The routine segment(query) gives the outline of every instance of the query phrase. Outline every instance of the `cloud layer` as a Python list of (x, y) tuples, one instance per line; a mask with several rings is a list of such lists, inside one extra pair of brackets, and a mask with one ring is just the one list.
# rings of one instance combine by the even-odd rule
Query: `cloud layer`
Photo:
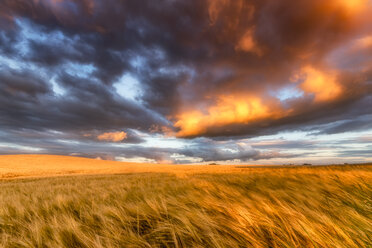
[[(176, 161), (171, 157), (177, 154), (179, 162), (186, 158), (204, 162), (297, 157), (301, 155), (276, 150), (262, 150), (242, 144), (241, 140), (295, 130), (307, 131), (316, 134), (334, 134), (355, 131), (367, 132), (372, 129), (372, 59), (371, 0), (320, 0), (282, 1), (208, 0), (196, 1), (166, 0), (158, 2), (145, 0), (118, 1), (114, 0), (5, 0), (0, 2), (0, 130), (3, 154), (25, 152), (27, 147), (38, 147), (45, 153), (97, 155), (112, 157), (139, 158)], [(185, 142), (182, 149), (157, 148), (155, 143), (149, 148), (145, 137), (151, 139), (175, 137), (178, 142)], [(114, 148), (112, 142), (123, 146)]]

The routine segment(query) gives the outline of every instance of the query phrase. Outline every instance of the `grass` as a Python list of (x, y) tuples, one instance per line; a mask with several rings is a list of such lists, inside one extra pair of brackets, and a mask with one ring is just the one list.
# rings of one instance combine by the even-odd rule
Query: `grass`
[(0, 180), (0, 247), (252, 247), (372, 247), (372, 166), (341, 166), (335, 167), (262, 169), (256, 168), (240, 169), (240, 172), (172, 174), (168, 173), (141, 173), (117, 175), (85, 175), (32, 179)]

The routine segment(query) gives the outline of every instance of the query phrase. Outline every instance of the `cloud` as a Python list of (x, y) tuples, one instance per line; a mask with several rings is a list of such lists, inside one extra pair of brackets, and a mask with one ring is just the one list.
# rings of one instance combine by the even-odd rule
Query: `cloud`
[(233, 124), (247, 124), (261, 121), (262, 120), (279, 118), (285, 114), (283, 110), (281, 110), (273, 104), (269, 105), (271, 103), (263, 103), (261, 99), (253, 96), (243, 96), (231, 95), (229, 96), (221, 95), (217, 101), (216, 105), (209, 107), (206, 113), (199, 111), (195, 111), (183, 113), (179, 116), (175, 126), (180, 128), (180, 131), (176, 134), (180, 137), (189, 136), (197, 136), (204, 133), (212, 127), (219, 126), (224, 127)]
[(118, 142), (120, 142), (127, 138), (127, 134), (125, 132), (121, 131), (122, 132), (111, 132), (103, 133), (97, 136), (97, 139), (101, 141)]
[(250, 28), (252, 29), (248, 29), (241, 38), (235, 48), (236, 49), (241, 51), (250, 52), (257, 54), (258, 56), (262, 56), (262, 52), (260, 48), (258, 47), (257, 43), (254, 39), (254, 28)]
[(346, 132), (351, 131), (358, 131), (367, 130), (372, 128), (372, 116), (370, 115), (366, 115), (364, 116), (355, 118), (355, 119), (350, 120), (345, 120), (337, 122), (331, 125), (328, 125), (328, 127), (323, 129), (320, 133), (325, 134), (333, 134)]
[(330, 101), (338, 98), (343, 90), (336, 80), (336, 75), (332, 74), (332, 72), (328, 73), (329, 72), (322, 72), (311, 67), (304, 67), (301, 71), (305, 79), (300, 86), (305, 92), (310, 94), (314, 94), (314, 101), (319, 102)]

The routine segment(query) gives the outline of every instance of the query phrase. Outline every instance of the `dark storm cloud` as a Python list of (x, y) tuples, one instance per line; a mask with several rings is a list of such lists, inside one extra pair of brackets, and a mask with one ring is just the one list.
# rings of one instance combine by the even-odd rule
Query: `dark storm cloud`
[(41, 95), (45, 95), (51, 92), (50, 85), (41, 79), (36, 76), (31, 72), (25, 70), (20, 72), (12, 70), (2, 70), (2, 73), (0, 75), (1, 87), (2, 99), (4, 99), (8, 96), (32, 101), (34, 99)]
[[(72, 37), (76, 35), (88, 45), (92, 45), (97, 52), (102, 52), (131, 50), (135, 51), (157, 48), (164, 52), (169, 62), (188, 62), (192, 64), (206, 62), (223, 62), (230, 64), (248, 65), (267, 70), (267, 63), (286, 64), (286, 60), (298, 59), (301, 54), (310, 50), (316, 52), (311, 57), (318, 57), (325, 51), (331, 48), (349, 33), (353, 26), (345, 11), (337, 6), (323, 6), (322, 1), (284, 1), (276, 2), (264, 1), (260, 2), (252, 1), (216, 1), (212, 3), (205, 1), (164, 1), (157, 3), (150, 1), (84, 1), (80, 0), (52, 1), (48, 0), (32, 1), (18, 0), (20, 1), (4, 0), (1, 4), (4, 13), (11, 13), (13, 19), (17, 17), (24, 17), (40, 24), (42, 28), (51, 31), (60, 30), (66, 35)], [(271, 60), (260, 59), (256, 56), (245, 51), (237, 51), (236, 45), (246, 31), (254, 26), (256, 30), (257, 42), (266, 51), (264, 56)], [(212, 14), (210, 8), (217, 8)], [(107, 55), (107, 53), (97, 55)]]
[(148, 130), (153, 123), (164, 123), (164, 121), (149, 111), (133, 102), (119, 97), (110, 87), (106, 87), (102, 84), (89, 79), (76, 77), (66, 74), (59, 75), (58, 82), (63, 86), (66, 91), (65, 96), (56, 96), (52, 90), (51, 85), (45, 82), (42, 78), (38, 78), (34, 73), (27, 71), (19, 72), (8, 68), (0, 71), (0, 81), (1, 85), (0, 92), (1, 97), (0, 102), (0, 108), (2, 128), (13, 129), (51, 130), (77, 132), (88, 132), (91, 130), (102, 130), (126, 128), (134, 128)]
[[(357, 0), (353, 6), (342, 0), (261, 1), (227, 0), (180, 1), (116, 0), (2, 0), (0, 6), (0, 129), (9, 132), (24, 130), (30, 133), (53, 131), (62, 132), (65, 138), (92, 144), (100, 133), (124, 131), (129, 135), (124, 142), (133, 143), (144, 142), (130, 129), (148, 132), (155, 129), (172, 131), (178, 137), (191, 138), (203, 136), (223, 139), (260, 136), (287, 130), (308, 130), (318, 134), (370, 129), (372, 75), (368, 57), (372, 50), (368, 43), (357, 39), (370, 35), (369, 20), (364, 14), (370, 10), (363, 0)], [(113, 156), (139, 156), (159, 160), (173, 153), (200, 158), (204, 161), (237, 159), (244, 160), (286, 156), (275, 152), (265, 154), (230, 144), (234, 153), (215, 147), (219, 145), (198, 143), (195, 147), (180, 151), (165, 151), (161, 149), (127, 148), (126, 152), (115, 151)], [(139, 81), (141, 93), (135, 101), (121, 97), (115, 90), (115, 85), (124, 74), (129, 74)], [(305, 87), (294, 79), (304, 69), (313, 67), (326, 83), (317, 88)], [(109, 152), (102, 147), (87, 148), (71, 145), (49, 144), (53, 137), (49, 137), (47, 153), (72, 153), (75, 149), (86, 155), (95, 152), (99, 148)], [(280, 101), (278, 90), (290, 84), (304, 92), (303, 96)], [(243, 100), (243, 111), (259, 114), (240, 117), (236, 113), (241, 106), (234, 103)], [(231, 121), (220, 122), (210, 112), (211, 108), (218, 115), (232, 115)], [(358, 66), (349, 71), (344, 65), (349, 65), (358, 60)], [(244, 104), (252, 100), (257, 109), (252, 110)], [(338, 92), (322, 92), (333, 87), (340, 87)], [(345, 59), (342, 63), (326, 61), (340, 58)], [(230, 96), (228, 103), (222, 101), (224, 96)], [(195, 121), (195, 112), (203, 116)], [(22, 137), (21, 143), (33, 138)], [(339, 50), (345, 43), (347, 48)], [(296, 144), (287, 144), (290, 148)]]

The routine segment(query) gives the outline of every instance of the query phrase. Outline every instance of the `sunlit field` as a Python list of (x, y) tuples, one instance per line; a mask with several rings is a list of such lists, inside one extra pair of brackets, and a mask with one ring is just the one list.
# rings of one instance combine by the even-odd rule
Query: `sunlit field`
[(0, 180), (0, 247), (333, 247), (372, 247), (372, 166), (360, 165), (358, 166), (339, 166), (308, 168), (238, 168), (217, 172), (192, 170), (185, 173), (176, 172), (162, 173), (156, 172), (140, 173), (89, 175), (74, 175), (53, 177), (6, 179)]
[(242, 169), (229, 165), (222, 166), (216, 165), (186, 165), (164, 164), (138, 163), (132, 163), (82, 158), (80, 157), (61, 156), (51, 155), (2, 155), (0, 158), (0, 179), (8, 179), (32, 177), (44, 177), (70, 175), (87, 174), (106, 174), (139, 173), (174, 173), (178, 175), (193, 173), (210, 172), (240, 172)]

